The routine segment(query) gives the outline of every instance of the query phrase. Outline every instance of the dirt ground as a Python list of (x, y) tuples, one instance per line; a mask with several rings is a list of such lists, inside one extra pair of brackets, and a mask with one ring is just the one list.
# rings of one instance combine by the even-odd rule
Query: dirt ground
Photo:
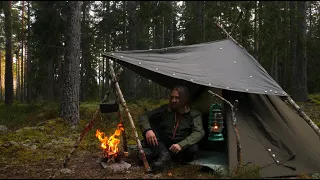
[(88, 151), (77, 151), (71, 158), (66, 168), (62, 168), (61, 159), (48, 158), (47, 160), (35, 163), (26, 163), (22, 164), (18, 162), (10, 162), (0, 168), (0, 179), (23, 179), (27, 178), (34, 179), (72, 179), (76, 178), (85, 179), (153, 179), (172, 178), (177, 179), (181, 178), (186, 179), (199, 178), (197, 179), (210, 178), (216, 178), (212, 173), (205, 173), (201, 171), (201, 167), (191, 165), (177, 166), (161, 172), (153, 172), (149, 173), (145, 171), (144, 167), (134, 152), (127, 158), (124, 157), (123, 160), (132, 165), (129, 169), (122, 172), (112, 172), (104, 169), (98, 161), (101, 157), (101, 152), (99, 151), (92, 153)]

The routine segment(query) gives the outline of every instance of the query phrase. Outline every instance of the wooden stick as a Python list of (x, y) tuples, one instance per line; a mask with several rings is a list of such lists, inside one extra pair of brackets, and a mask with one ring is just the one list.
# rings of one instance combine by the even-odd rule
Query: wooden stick
[[(128, 151), (127, 144), (127, 140), (126, 131), (123, 120), (122, 116), (120, 112), (120, 108), (118, 112), (118, 117), (120, 118), (120, 122), (122, 125), (124, 130), (123, 130), (121, 134), (122, 134), (122, 141), (123, 147), (123, 151), (126, 152)], [(121, 67), (114, 78), (113, 79), (111, 75), (112, 81), (112, 83), (110, 88), (112, 88), (116, 97), (117, 101), (118, 104), (119, 102), (119, 95), (115, 87), (115, 82), (119, 82), (118, 81), (123, 70)], [(116, 80), (116, 81), (113, 80), (117, 79)]]
[(221, 26), (217, 23), (216, 24), (227, 36), (229, 38), (235, 43), (239, 46), (244, 49), (237, 41), (233, 39), (229, 33)]
[(115, 83), (115, 87), (119, 96), (120, 101), (127, 114), (135, 136), (138, 148), (139, 148), (140, 154), (145, 167), (146, 171), (150, 172), (151, 170), (151, 169), (146, 158), (146, 156), (141, 144), (140, 140), (139, 139), (137, 131), (135, 127), (134, 122), (131, 115), (127, 105), (120, 88), (119, 84), (115, 75), (115, 73), (113, 67), (111, 63), (109, 63), (110, 73), (113, 78), (113, 82)]
[(72, 155), (77, 148), (84, 137), (90, 129), (91, 129), (94, 122), (100, 114), (100, 109), (97, 109), (94, 115), (92, 120), (87, 124), (85, 128), (82, 132), (78, 137), (72, 149), (68, 155), (66, 156), (63, 164), (63, 168), (65, 168), (67, 165)]
[(232, 121), (233, 121), (232, 123), (234, 128), (235, 136), (236, 134), (237, 151), (237, 162), (238, 160), (237, 170), (238, 172), (238, 170), (241, 166), (242, 162), (242, 156), (240, 140), (240, 136), (237, 126), (236, 122), (237, 122), (235, 114), (235, 110), (236, 110), (235, 108), (230, 102), (219, 95), (215, 93), (214, 93), (210, 90), (207, 91), (214, 96), (216, 96), (220, 98), (220, 99), (224, 101), (230, 106), (232, 114)]
[(294, 101), (290, 96), (286, 96), (288, 97), (285, 97), (285, 102), (293, 107), (298, 113), (310, 126), (317, 134), (319, 137), (320, 139), (320, 130), (319, 128), (307, 115)]
[(122, 124), (123, 130), (122, 134), (123, 144), (123, 151), (127, 152), (128, 150), (127, 145), (127, 141), (126, 130), (124, 124), (123, 119), (121, 115), (120, 110), (118, 111), (118, 115), (120, 119), (120, 123)]

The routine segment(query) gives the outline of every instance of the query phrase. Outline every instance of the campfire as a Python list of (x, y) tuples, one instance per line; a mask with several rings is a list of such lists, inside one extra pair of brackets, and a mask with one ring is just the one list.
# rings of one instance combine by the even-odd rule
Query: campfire
[(99, 140), (101, 143), (100, 147), (103, 149), (104, 158), (109, 162), (109, 161), (118, 162), (120, 161), (120, 155), (124, 154), (122, 153), (120, 153), (119, 150), (120, 136), (121, 134), (124, 130), (122, 123), (117, 124), (117, 128), (114, 133), (114, 134), (109, 137), (105, 135), (105, 133), (100, 131), (98, 128), (96, 131), (96, 136)]

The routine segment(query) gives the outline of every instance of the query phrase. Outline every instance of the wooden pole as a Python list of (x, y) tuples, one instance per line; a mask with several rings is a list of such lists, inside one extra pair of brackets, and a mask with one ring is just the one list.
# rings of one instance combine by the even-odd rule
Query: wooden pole
[(288, 104), (292, 106), (298, 113), (310, 126), (317, 134), (319, 137), (320, 139), (320, 130), (319, 128), (307, 115), (294, 101), (290, 96), (286, 96), (284, 101)]
[(113, 79), (113, 81), (115, 85), (116, 90), (120, 100), (121, 104), (125, 110), (128, 116), (128, 118), (130, 122), (132, 129), (133, 129), (137, 144), (138, 147), (140, 152), (141, 158), (142, 160), (146, 171), (149, 172), (151, 171), (151, 169), (146, 158), (146, 156), (141, 144), (140, 140), (139, 139), (137, 131), (135, 127), (134, 122), (132, 118), (131, 114), (124, 98), (122, 93), (118, 82), (113, 68), (112, 63), (109, 63), (110, 73)]
[(122, 142), (123, 146), (123, 151), (126, 152), (128, 151), (127, 145), (127, 141), (126, 130), (124, 124), (123, 119), (121, 115), (120, 110), (118, 112), (119, 119), (120, 117), (120, 122), (122, 125), (123, 129), (124, 129), (122, 133), (122, 137), (123, 143)]
[(217, 23), (216, 24), (227, 36), (229, 38), (235, 43), (242, 48), (243, 48), (237, 41), (233, 39), (229, 33), (221, 26)]
[(220, 98), (220, 99), (224, 101), (230, 106), (232, 114), (232, 123), (234, 128), (235, 136), (236, 134), (237, 151), (237, 159), (238, 163), (236, 171), (236, 173), (241, 166), (242, 160), (241, 146), (240, 141), (240, 136), (237, 126), (236, 122), (237, 122), (236, 118), (235, 113), (236, 108), (227, 100), (215, 93), (214, 93), (210, 90), (207, 91), (214, 96), (216, 96)]

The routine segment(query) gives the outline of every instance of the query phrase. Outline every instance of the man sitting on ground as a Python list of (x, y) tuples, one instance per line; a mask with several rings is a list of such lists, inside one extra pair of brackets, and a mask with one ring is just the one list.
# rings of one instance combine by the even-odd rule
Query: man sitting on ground
[(202, 125), (202, 115), (199, 111), (190, 108), (190, 101), (189, 92), (187, 88), (183, 86), (176, 86), (171, 93), (169, 104), (165, 104), (154, 110), (145, 113), (139, 117), (139, 125), (143, 133), (144, 141), (146, 145), (152, 151), (151, 158), (156, 161), (150, 166), (155, 169), (164, 169), (171, 161), (171, 159), (176, 160), (181, 163), (191, 162), (195, 157), (198, 151), (198, 147), (197, 143), (204, 137), (205, 132)]

